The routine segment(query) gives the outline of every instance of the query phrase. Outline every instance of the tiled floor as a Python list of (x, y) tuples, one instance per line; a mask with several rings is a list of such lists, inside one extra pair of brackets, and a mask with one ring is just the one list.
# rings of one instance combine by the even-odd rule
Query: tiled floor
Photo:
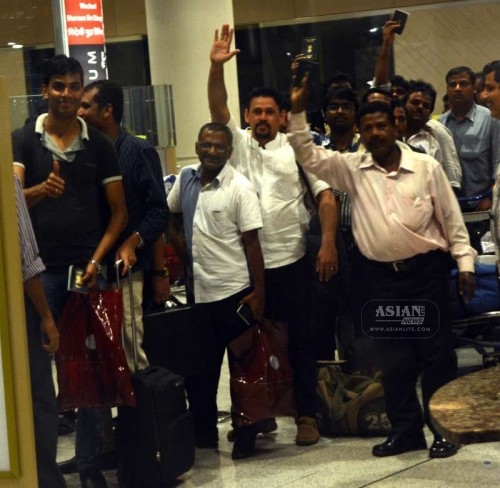
[[(373, 438), (322, 438), (317, 445), (310, 447), (298, 447), (294, 445), (295, 426), (291, 418), (279, 418), (277, 433), (260, 437), (257, 442), (257, 456), (239, 461), (231, 461), (232, 444), (225, 439), (230, 426), (229, 422), (219, 424), (220, 446), (218, 452), (209, 450), (197, 450), (194, 468), (183, 477), (177, 486), (188, 488), (200, 487), (213, 488), (354, 488), (369, 487), (400, 488), (414, 487), (437, 488), (487, 488), (500, 486), (500, 443), (478, 444), (461, 447), (457, 455), (447, 459), (429, 460), (427, 451), (417, 451), (390, 458), (376, 458), (371, 455), (371, 447), (381, 439)], [(229, 410), (228, 373), (225, 367), (221, 380), (219, 395), (219, 410)], [(61, 460), (72, 456), (74, 452), (74, 436), (60, 437), (59, 456)], [(471, 350), (460, 349), (459, 362), (463, 367), (480, 363), (480, 356)], [(67, 475), (68, 488), (80, 488), (78, 475)], [(109, 488), (119, 487), (114, 472), (106, 471)]]

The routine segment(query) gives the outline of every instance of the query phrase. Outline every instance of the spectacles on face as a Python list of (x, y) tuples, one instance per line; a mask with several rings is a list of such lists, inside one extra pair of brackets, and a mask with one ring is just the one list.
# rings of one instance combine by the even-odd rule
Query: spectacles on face
[(341, 108), (344, 112), (348, 113), (353, 111), (354, 109), (354, 105), (350, 103), (332, 103), (327, 105), (327, 110), (329, 111), (336, 112), (340, 110)]
[(221, 154), (227, 151), (228, 147), (223, 145), (218, 144), (214, 144), (204, 141), (206, 142), (198, 142), (198, 146), (201, 150), (209, 152), (213, 147), (217, 153)]

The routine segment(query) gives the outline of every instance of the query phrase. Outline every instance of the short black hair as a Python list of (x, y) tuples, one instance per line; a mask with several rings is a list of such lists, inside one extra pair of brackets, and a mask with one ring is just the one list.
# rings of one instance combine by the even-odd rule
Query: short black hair
[(356, 122), (358, 127), (360, 128), (361, 120), (364, 116), (369, 115), (376, 113), (380, 113), (387, 114), (389, 120), (392, 126), (395, 126), (395, 119), (392, 106), (384, 102), (378, 101), (370, 102), (361, 105), (357, 115)]
[(406, 115), (407, 113), (406, 104), (404, 101), (404, 100), (394, 98), (391, 102), (391, 106), (393, 110), (393, 113), (396, 108), (402, 108), (405, 112)]
[(57, 55), (53, 58), (45, 61), (42, 70), (43, 74), (42, 77), (42, 82), (44, 85), (48, 85), (52, 77), (69, 74), (78, 74), (83, 86), (84, 80), (83, 68), (77, 59), (63, 55)]
[(447, 84), (448, 82), (450, 77), (458, 75), (464, 72), (468, 74), (471, 81), (471, 84), (474, 84), (476, 79), (476, 74), (470, 67), (464, 66), (459, 66), (453, 68), (448, 71), (445, 77), (445, 80)]
[(85, 92), (97, 89), (94, 99), (100, 109), (109, 104), (113, 107), (113, 117), (116, 123), (120, 124), (123, 116), (124, 99), (123, 90), (121, 86), (108, 80), (99, 80), (92, 82), (85, 87)]
[[(349, 85), (350, 89), (354, 89), (354, 85), (353, 80), (350, 74), (342, 72), (338, 72), (330, 78), (330, 79), (326, 85), (326, 92), (330, 91), (331, 85), (335, 84), (339, 85), (343, 85), (343, 88), (348, 88), (347, 85)], [(337, 89), (339, 88), (338, 86)]]
[(374, 93), (378, 93), (383, 94), (383, 95), (388, 97), (388, 102), (389, 104), (392, 97), (391, 93), (386, 89), (379, 87), (370, 87), (363, 96), (361, 100), (361, 104), (365, 104), (370, 102), (367, 101), (370, 95)]
[(223, 132), (226, 134), (229, 147), (232, 147), (233, 140), (233, 136), (231, 131), (228, 126), (218, 122), (208, 122), (201, 127), (198, 134), (198, 140), (199, 142), (204, 131), (217, 132)]
[(500, 83), (500, 60), (495, 60), (485, 65), (482, 72), (485, 78), (489, 73), (494, 73), (494, 80), (498, 83)]
[(415, 92), (420, 92), (430, 97), (431, 101), (431, 112), (434, 110), (437, 93), (433, 85), (422, 80), (409, 80), (409, 88), (404, 100), (405, 104), (408, 100), (410, 95)]
[(260, 97), (271, 98), (275, 101), (278, 106), (280, 111), (286, 110), (286, 103), (282, 95), (275, 89), (271, 87), (257, 87), (252, 89), (248, 95), (246, 103), (245, 108), (249, 109), (251, 102), (254, 98)]
[(359, 109), (359, 102), (356, 94), (352, 89), (346, 88), (338, 88), (336, 89), (330, 89), (327, 93), (324, 100), (324, 110), (326, 111), (327, 107), (330, 103), (331, 100), (335, 99), (339, 99), (346, 100), (353, 103), (355, 109), (355, 113), (357, 113)]
[(399, 75), (395, 75), (390, 78), (391, 87), (400, 87), (406, 92), (408, 91), (409, 87), (409, 82), (403, 77)]

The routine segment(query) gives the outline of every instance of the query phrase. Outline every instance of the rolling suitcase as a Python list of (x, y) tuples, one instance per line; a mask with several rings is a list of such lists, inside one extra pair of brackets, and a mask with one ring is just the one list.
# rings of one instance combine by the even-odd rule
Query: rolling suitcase
[[(135, 317), (132, 317), (132, 327), (134, 335), (134, 354), (135, 372), (131, 375), (137, 403), (137, 408), (124, 407), (119, 409), (118, 420), (118, 444), (120, 453), (119, 480), (121, 488), (165, 488), (173, 485), (178, 477), (189, 470), (194, 464), (195, 442), (194, 427), (191, 413), (187, 409), (183, 377), (155, 365), (138, 371), (137, 364), (137, 346)], [(130, 293), (131, 309), (134, 310), (132, 293)], [(130, 272), (129, 274), (129, 287), (132, 286)]]

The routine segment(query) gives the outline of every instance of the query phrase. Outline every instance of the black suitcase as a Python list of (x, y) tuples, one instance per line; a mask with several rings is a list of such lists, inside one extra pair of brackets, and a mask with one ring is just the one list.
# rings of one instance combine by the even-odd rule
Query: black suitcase
[[(137, 403), (137, 408), (123, 407), (119, 409), (118, 422), (118, 443), (120, 454), (119, 483), (122, 488), (165, 488), (173, 485), (178, 477), (188, 471), (194, 465), (195, 442), (194, 427), (191, 413), (187, 409), (183, 377), (158, 366), (150, 366), (142, 370), (137, 370), (137, 344), (134, 340), (135, 373), (131, 376)], [(132, 318), (132, 327), (135, 333), (135, 318)], [(131, 280), (129, 275), (129, 286), (131, 286)]]

